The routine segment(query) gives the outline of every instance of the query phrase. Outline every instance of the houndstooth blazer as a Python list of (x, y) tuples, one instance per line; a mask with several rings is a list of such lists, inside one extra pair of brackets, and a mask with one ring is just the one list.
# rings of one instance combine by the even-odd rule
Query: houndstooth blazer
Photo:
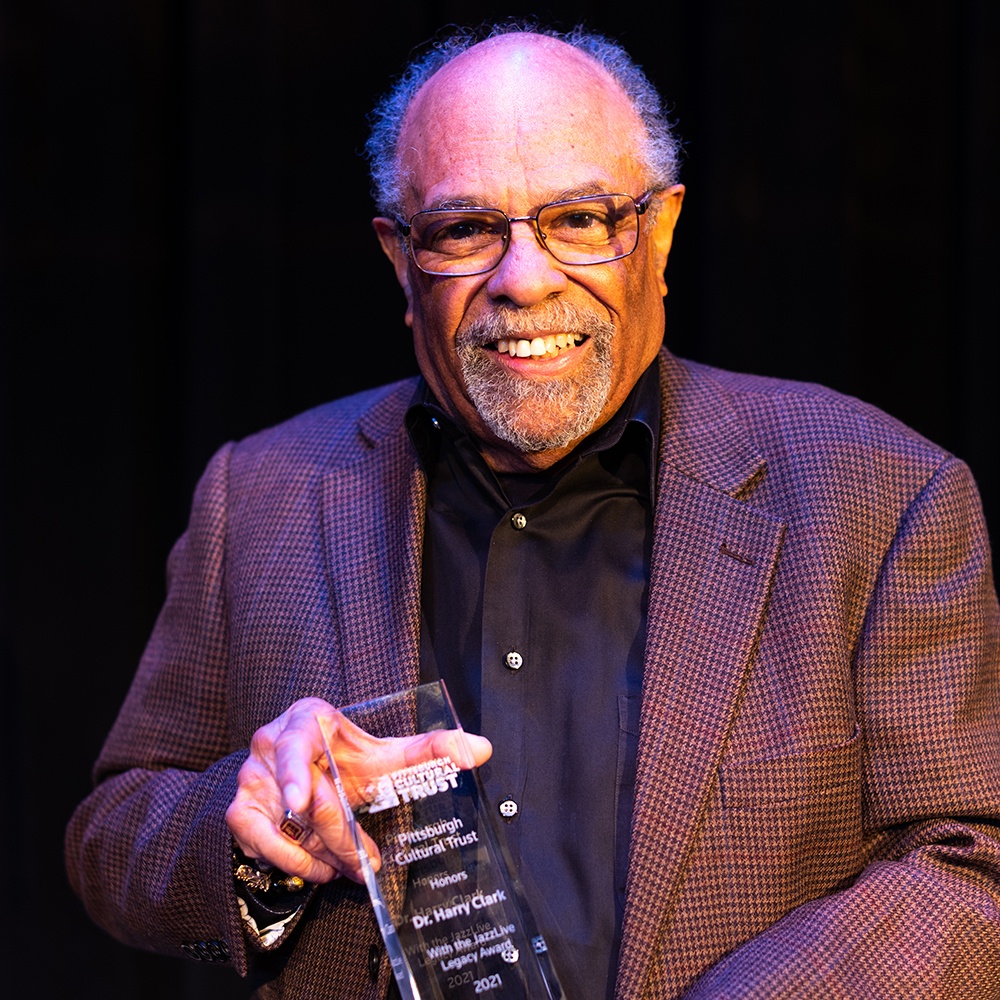
[[(663, 401), (636, 797), (617, 998), (1000, 997), (1000, 620), (977, 490), (964, 464), (870, 406), (816, 386), (733, 374), (674, 359), (664, 351), (660, 360)], [(66, 838), (69, 877), (95, 920), (124, 942), (157, 951), (224, 960), (257, 983), (259, 997), (383, 999), (390, 975), (364, 889), (342, 879), (316, 891), (290, 940), (266, 955), (245, 940), (234, 895), (225, 814), (253, 731), (305, 695), (350, 705), (418, 682), (421, 540), (426, 488), (401, 419), (414, 391), (409, 381), (337, 401), (219, 452), (198, 486), (190, 526), (171, 554), (169, 595), (124, 706), (95, 767), (96, 788), (73, 816)]]

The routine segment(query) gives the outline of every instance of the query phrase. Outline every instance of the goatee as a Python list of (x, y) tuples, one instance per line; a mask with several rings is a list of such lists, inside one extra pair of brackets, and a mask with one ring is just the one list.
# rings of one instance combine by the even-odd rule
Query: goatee
[[(498, 438), (527, 453), (565, 447), (591, 433), (604, 408), (612, 388), (611, 344), (616, 333), (612, 323), (600, 316), (567, 303), (554, 302), (525, 311), (503, 307), (474, 322), (460, 334), (455, 344), (467, 390), (481, 418)], [(483, 347), (502, 339), (529, 339), (558, 332), (580, 335), (590, 340), (586, 361), (563, 377), (532, 379), (516, 375), (491, 359)]]

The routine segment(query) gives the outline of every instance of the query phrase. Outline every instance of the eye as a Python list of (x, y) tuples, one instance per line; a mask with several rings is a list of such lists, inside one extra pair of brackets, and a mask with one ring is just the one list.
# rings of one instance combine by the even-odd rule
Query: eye
[(441, 227), (438, 231), (434, 233), (434, 238), (439, 241), (453, 241), (458, 242), (475, 238), (485, 232), (482, 223), (478, 221), (463, 219)]
[(564, 224), (571, 228), (582, 229), (594, 228), (599, 226), (607, 228), (609, 224), (609, 218), (605, 215), (600, 216), (592, 212), (578, 212), (568, 215)]
[(590, 244), (606, 242), (614, 235), (616, 220), (608, 205), (600, 201), (562, 206), (554, 210), (543, 219), (544, 228), (549, 238), (570, 243), (586, 242)]
[(560, 214), (552, 223), (552, 229), (576, 229), (583, 230), (598, 227), (608, 228), (610, 221), (607, 212), (598, 212), (591, 209), (579, 209)]
[(416, 237), (420, 246), (431, 251), (448, 254), (469, 252), (503, 238), (504, 230), (502, 217), (498, 219), (488, 214), (461, 214), (445, 213), (439, 216), (429, 216), (422, 219)]

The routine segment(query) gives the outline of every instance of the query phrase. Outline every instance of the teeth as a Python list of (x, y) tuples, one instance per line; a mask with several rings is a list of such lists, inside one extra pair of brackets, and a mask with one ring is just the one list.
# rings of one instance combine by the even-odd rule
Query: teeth
[(496, 348), (499, 353), (507, 353), (512, 357), (556, 357), (561, 351), (575, 347), (584, 340), (582, 335), (560, 333), (555, 335), (549, 335), (545, 337), (537, 337), (530, 340), (524, 339), (501, 339), (496, 342)]

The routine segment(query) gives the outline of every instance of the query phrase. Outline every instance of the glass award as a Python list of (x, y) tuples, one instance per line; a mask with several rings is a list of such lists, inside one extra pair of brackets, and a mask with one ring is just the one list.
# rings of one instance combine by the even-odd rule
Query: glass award
[[(352, 813), (330, 754), (331, 774), (354, 831), (368, 890), (403, 1000), (459, 1000), (487, 995), (491, 1000), (520, 998), (560, 1000), (563, 995), (544, 940), (538, 931), (524, 897), (523, 888), (498, 835), (476, 770), (464, 770), (448, 757), (424, 761), (379, 777), (368, 791), (369, 802)], [(461, 730), (443, 682), (437, 682), (344, 709), (344, 716), (375, 736), (394, 736), (448, 729)], [(375, 874), (356, 836), (360, 824), (381, 850), (382, 868)]]

